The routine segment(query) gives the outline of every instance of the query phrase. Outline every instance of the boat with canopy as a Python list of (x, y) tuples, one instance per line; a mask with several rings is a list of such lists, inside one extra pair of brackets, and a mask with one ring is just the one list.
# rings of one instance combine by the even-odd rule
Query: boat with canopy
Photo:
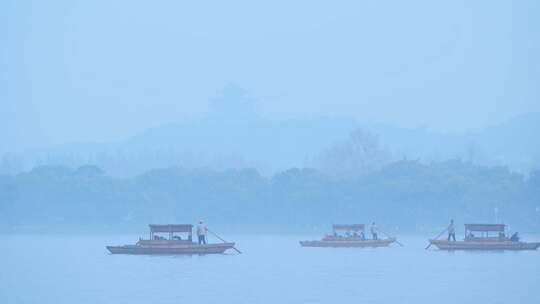
[[(326, 235), (320, 240), (314, 240), (300, 241), (300, 245), (304, 247), (334, 247), (353, 248), (376, 247), (387, 247), (392, 243), (397, 241), (395, 237), (386, 237), (388, 238), (374, 240), (365, 238), (365, 224), (334, 224), (332, 227), (333, 235)], [(344, 231), (344, 235), (340, 234)]]
[(509, 238), (506, 233), (506, 224), (465, 224), (465, 239), (458, 241), (450, 241), (447, 239), (434, 239), (430, 240), (430, 244), (434, 245), (442, 250), (536, 250), (540, 245), (538, 242), (526, 242), (520, 241), (516, 233)]
[(223, 253), (230, 248), (234, 249), (235, 243), (223, 241), (223, 243), (207, 244), (197, 244), (192, 241), (193, 237), (192, 233), (193, 225), (189, 224), (178, 224), (156, 225), (149, 225), (150, 231), (149, 240), (140, 239), (135, 245), (106, 246), (107, 250), (113, 254), (134, 254), (157, 255), (199, 254), (218, 254)]

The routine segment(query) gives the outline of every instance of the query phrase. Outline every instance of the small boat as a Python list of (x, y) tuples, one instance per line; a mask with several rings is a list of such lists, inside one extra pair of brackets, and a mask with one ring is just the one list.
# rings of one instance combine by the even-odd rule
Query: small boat
[[(502, 224), (465, 224), (465, 238), (461, 241), (452, 241), (444, 239), (440, 239), (430, 240), (430, 243), (436, 246), (441, 250), (523, 250), (535, 250), (540, 247), (540, 243), (536, 242), (521, 242), (515, 233), (511, 238), (506, 235), (506, 225)], [(496, 235), (489, 236), (489, 232), (496, 233)], [(475, 233), (479, 233), (478, 237)]]
[[(150, 229), (150, 239), (146, 240), (141, 239), (134, 245), (106, 246), (107, 250), (113, 254), (121, 254), (164, 255), (217, 254), (223, 253), (228, 249), (234, 248), (235, 243), (231, 242), (227, 242), (212, 244), (197, 244), (192, 241), (192, 233), (193, 225), (189, 224), (169, 224), (167, 225), (149, 225)], [(168, 238), (160, 236), (159, 233), (168, 233)], [(183, 239), (178, 233), (183, 233), (188, 235)]]
[[(300, 245), (304, 247), (311, 247), (354, 248), (377, 247), (387, 247), (392, 243), (397, 241), (395, 237), (390, 237), (383, 239), (374, 240), (365, 238), (364, 230), (365, 230), (364, 224), (351, 224), (345, 225), (341, 224), (337, 225), (335, 224), (332, 226), (333, 230), (333, 234), (324, 236), (321, 240), (314, 240), (300, 241)], [(345, 231), (345, 236), (338, 235), (338, 231)]]

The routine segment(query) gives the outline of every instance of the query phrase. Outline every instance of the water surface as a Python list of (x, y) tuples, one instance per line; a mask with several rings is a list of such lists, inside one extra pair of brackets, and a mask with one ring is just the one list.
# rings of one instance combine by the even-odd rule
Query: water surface
[[(133, 243), (138, 237), (127, 235), (105, 236), (0, 236), (2, 247), (0, 254), (0, 303), (145, 303), (409, 303), (514, 303), (540, 303), (537, 286), (540, 281), (540, 251), (511, 252), (445, 252), (422, 249), (427, 245), (425, 237), (404, 237), (400, 239), (405, 247), (394, 245), (388, 248), (360, 249), (300, 248), (297, 240), (318, 237), (261, 235), (259, 236), (225, 236), (237, 242), (244, 255), (234, 254), (195, 256), (145, 256), (111, 255), (105, 250), (104, 245)], [(533, 236), (525, 236), (530, 239), (540, 239)]]

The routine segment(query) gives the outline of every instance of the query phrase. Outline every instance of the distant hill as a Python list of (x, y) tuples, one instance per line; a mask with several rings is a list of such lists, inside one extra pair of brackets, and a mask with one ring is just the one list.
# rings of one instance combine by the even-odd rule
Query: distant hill
[(6, 156), (0, 162), (0, 173), (18, 172), (30, 169), (37, 165), (59, 165), (75, 167), (89, 163), (98, 165), (113, 176), (131, 176), (155, 168), (178, 166), (189, 168), (206, 167), (221, 170), (232, 168), (257, 168), (262, 174), (267, 176), (292, 167), (317, 167), (324, 170), (325, 166), (318, 163), (321, 154), (336, 147), (342, 147), (354, 130), (360, 129), (377, 137), (382, 152), (389, 156), (388, 160), (412, 159), (426, 162), (458, 159), (484, 165), (500, 165), (525, 174), (532, 169), (540, 166), (540, 141), (536, 139), (540, 133), (540, 113), (532, 113), (518, 116), (506, 122), (473, 133), (463, 134), (434, 132), (424, 128), (408, 129), (382, 124), (358, 122), (350, 118), (331, 117), (305, 120), (286, 120), (280, 121), (261, 118), (254, 109), (252, 100), (236, 87), (225, 88), (221, 96), (212, 101), (208, 116), (204, 119), (172, 123), (149, 129), (121, 142), (107, 143), (84, 143), (72, 144), (50, 149)]
[(359, 125), (379, 135), (383, 147), (392, 152), (395, 158), (402, 158), (419, 159), (423, 161), (439, 161), (449, 159), (460, 159), (473, 162), (478, 164), (507, 166), (512, 169), (520, 172), (527, 173), (534, 168), (540, 167), (540, 140), (535, 140), (540, 132), (540, 113), (531, 113), (518, 116), (498, 125), (492, 126), (479, 131), (466, 134), (434, 132), (424, 128), (408, 129), (379, 124), (361, 124)]

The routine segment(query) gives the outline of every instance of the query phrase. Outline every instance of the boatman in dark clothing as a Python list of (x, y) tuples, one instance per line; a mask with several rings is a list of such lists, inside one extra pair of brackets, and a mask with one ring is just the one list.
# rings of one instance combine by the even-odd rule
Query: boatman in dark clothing
[(378, 227), (375, 222), (373, 222), (370, 229), (373, 239), (374, 240), (378, 240)]
[(206, 244), (206, 237), (207, 229), (203, 222), (201, 220), (197, 226), (196, 231), (198, 238), (198, 243), (199, 245), (204, 244)]
[(448, 231), (448, 240), (449, 242), (452, 238), (453, 241), (456, 241), (455, 234), (455, 228), (453, 219), (452, 219), (447, 229)]

